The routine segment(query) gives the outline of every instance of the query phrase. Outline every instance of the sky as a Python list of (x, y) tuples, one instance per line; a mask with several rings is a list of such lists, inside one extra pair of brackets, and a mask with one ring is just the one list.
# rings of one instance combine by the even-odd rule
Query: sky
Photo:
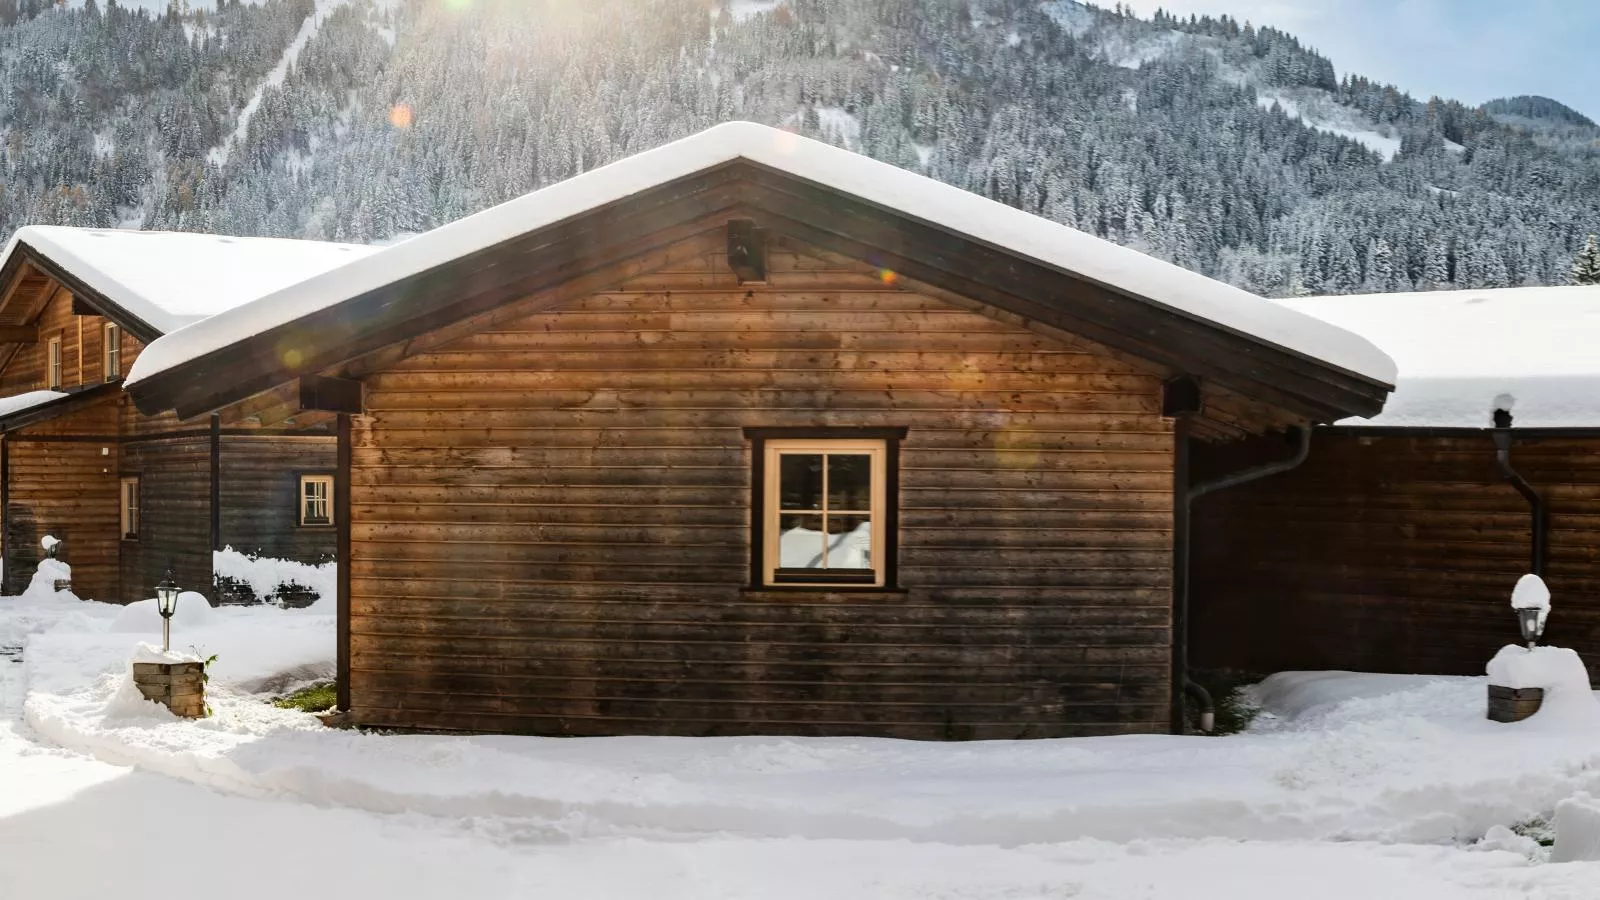
[(1234, 0), (1123, 0), (1146, 18), (1160, 7), (1179, 14), (1223, 14), (1288, 31), (1330, 58), (1341, 75), (1349, 71), (1396, 85), (1423, 100), (1435, 94), (1475, 105), (1496, 97), (1535, 94), (1551, 97), (1600, 121), (1600, 0)]

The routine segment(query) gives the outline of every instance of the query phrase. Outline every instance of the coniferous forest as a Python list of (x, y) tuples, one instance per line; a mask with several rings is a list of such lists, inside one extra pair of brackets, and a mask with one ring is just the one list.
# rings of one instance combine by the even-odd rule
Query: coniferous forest
[(1278, 295), (1566, 283), (1589, 234), (1600, 231), (1600, 126), (1552, 99), (1519, 96), (1472, 108), (1444, 98), (1423, 99), (1348, 72), (1270, 23), (1157, 15), (1152, 21), (1061, 0), (274, 0), (147, 11), (104, 0), (0, 0), (0, 235), (26, 224), (132, 227), (375, 242), (420, 232), (618, 158), (735, 118), (788, 126), (1263, 293)]

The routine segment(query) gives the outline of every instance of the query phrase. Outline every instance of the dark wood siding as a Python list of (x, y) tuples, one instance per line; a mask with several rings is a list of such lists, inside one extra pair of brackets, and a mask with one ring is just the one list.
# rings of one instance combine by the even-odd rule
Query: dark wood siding
[(108, 401), (9, 435), (9, 488), (5, 520), (7, 556), (5, 574), (7, 593), (19, 591), (27, 586), (43, 553), (39, 541), (47, 533), (66, 541), (60, 557), (73, 566), (74, 592), (87, 599), (116, 600), (118, 595), (118, 459), (115, 439), (116, 403)]
[(334, 474), (336, 462), (336, 440), (331, 434), (304, 437), (229, 435), (222, 436), (221, 525), (223, 542), (242, 552), (315, 564), (333, 558), (335, 547), (335, 530), (331, 527), (301, 527), (298, 518), (298, 486), (300, 473)]
[(123, 443), (122, 468), (124, 475), (138, 475), (141, 479), (143, 518), (139, 540), (123, 542), (122, 599), (130, 601), (154, 596), (153, 589), (170, 567), (181, 587), (212, 596), (212, 565), (210, 545), (210, 438), (204, 434), (193, 434), (181, 437)]
[[(1320, 434), (1306, 465), (1294, 472), (1204, 499), (1196, 510), (1194, 638), (1196, 664), (1257, 670), (1323, 669), (1462, 674), (1479, 674), (1496, 649), (1519, 638), (1508, 600), (1516, 580), (1530, 569), (1531, 524), (1527, 503), (1498, 475), (1490, 437), (1411, 437)], [(1547, 576), (1556, 600), (1546, 639), (1600, 659), (1600, 442), (1579, 440), (1520, 442), (1513, 451), (1514, 465), (1550, 500), (1551, 544)], [(1242, 462), (1247, 448), (1230, 451)]]
[[(353, 452), (352, 689), (356, 720), (370, 724), (551, 733), (856, 734), (927, 738), (1001, 738), (1162, 731), (1167, 725), (1169, 666), (1172, 428), (1158, 414), (1160, 380), (1087, 344), (1066, 344), (887, 284), (831, 261), (775, 250), (768, 285), (737, 287), (719, 258), (653, 275), (416, 357), (368, 379), (368, 415), (356, 421)], [(901, 462), (900, 594), (748, 592), (750, 461), (744, 426), (908, 426)]]

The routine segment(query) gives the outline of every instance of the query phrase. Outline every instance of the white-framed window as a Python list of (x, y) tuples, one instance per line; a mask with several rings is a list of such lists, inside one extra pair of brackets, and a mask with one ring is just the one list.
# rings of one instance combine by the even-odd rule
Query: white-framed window
[(891, 517), (888, 500), (891, 441), (877, 438), (771, 438), (761, 441), (763, 493), (759, 538), (762, 543), (762, 586), (835, 586), (888, 587), (889, 569), (887, 554)]
[(121, 327), (117, 323), (106, 322), (103, 330), (104, 344), (104, 380), (109, 381), (120, 379), (122, 375)]
[(333, 505), (334, 479), (332, 475), (320, 474), (308, 474), (300, 476), (299, 497), (299, 521), (302, 526), (328, 526), (333, 524)]
[(123, 476), (121, 480), (120, 501), (120, 525), (122, 540), (137, 540), (140, 534), (141, 522), (141, 488), (139, 476)]
[(58, 336), (49, 339), (47, 347), (47, 388), (53, 390), (61, 389), (63, 383), (62, 346), (62, 338)]

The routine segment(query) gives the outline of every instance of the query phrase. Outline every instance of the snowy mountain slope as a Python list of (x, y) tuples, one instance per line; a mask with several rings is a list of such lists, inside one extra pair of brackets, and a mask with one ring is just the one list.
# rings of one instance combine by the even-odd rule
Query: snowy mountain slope
[(258, 108), (268, 87), (281, 86), (301, 53), (333, 10), (346, 5), (350, 0), (316, 0), (315, 8), (305, 19), (300, 29), (284, 51), (278, 62), (267, 74), (239, 114), (235, 127), (227, 139), (208, 153), (208, 162), (218, 166), (225, 165), (234, 146), (244, 141), (248, 134), (250, 123)]
[(789, 126), (1262, 293), (1289, 294), (1557, 283), (1586, 234), (1600, 230), (1600, 155), (1544, 107), (1519, 104), (1485, 114), (1446, 99), (1424, 103), (1395, 88), (1345, 73), (1285, 32), (1223, 18), (1133, 17), (1064, 0), (592, 0), (476, 0), (468, 5), (416, 0), (262, 0), (191, 16), (182, 28), (100, 4), (101, 14), (56, 8), (8, 24), (0, 13), (0, 236), (27, 223), (212, 231), (374, 243), (429, 229), (599, 165), (735, 118)]

